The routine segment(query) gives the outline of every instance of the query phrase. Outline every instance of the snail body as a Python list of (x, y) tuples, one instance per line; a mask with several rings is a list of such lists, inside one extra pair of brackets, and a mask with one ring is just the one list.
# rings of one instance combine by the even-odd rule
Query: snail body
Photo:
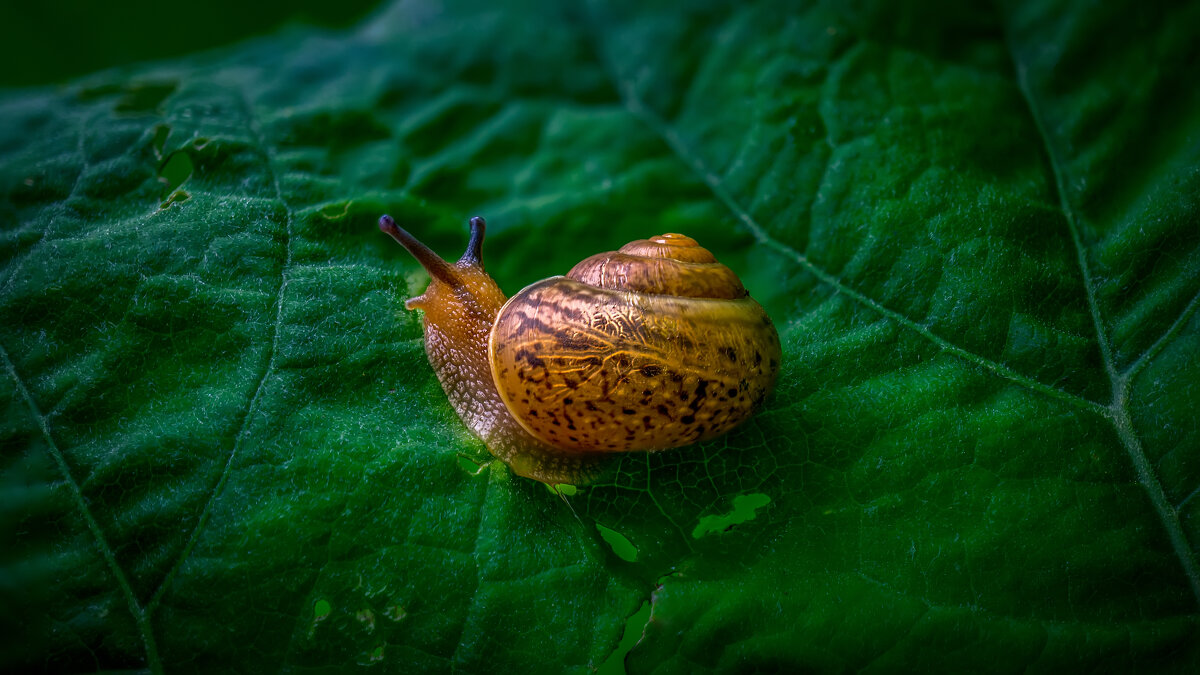
[(472, 217), (468, 249), (456, 264), (446, 262), (385, 216), (381, 217), (380, 228), (406, 247), (428, 271), (432, 280), (424, 294), (406, 301), (406, 308), (423, 310), (427, 356), (458, 416), (517, 474), (548, 483), (585, 483), (595, 477), (604, 458), (615, 452), (664, 450), (722, 435), (750, 416), (772, 389), (781, 357), (779, 337), (764, 309), (750, 297), (735, 274), (689, 237), (672, 233), (629, 243), (618, 251), (594, 255), (577, 264), (568, 274), (537, 281), (507, 300), (483, 267), (481, 252), (485, 222)]

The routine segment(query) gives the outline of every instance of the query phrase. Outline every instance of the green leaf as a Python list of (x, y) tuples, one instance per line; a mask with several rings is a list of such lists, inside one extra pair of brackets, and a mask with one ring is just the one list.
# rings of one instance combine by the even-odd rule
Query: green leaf
[[(56, 671), (147, 669), (154, 672), (431, 671), (627, 672), (1193, 670), (1200, 666), (1200, 229), (1199, 5), (1195, 3), (815, 4), (677, 3), (495, 4), (398, 2), (342, 33), (294, 29), (215, 52), (96, 73), (63, 87), (0, 92), (0, 444), (0, 587), (6, 611), (0, 667)], [(775, 319), (785, 346), (779, 386), (765, 409), (733, 434), (689, 449), (619, 457), (608, 480), (561, 495), (508, 473), (456, 419), (424, 357), (418, 317), (401, 306), (426, 283), (418, 267), (373, 224), (386, 211), (447, 257), (462, 249), (469, 215), (488, 216), (487, 267), (509, 293), (597, 252), (664, 230), (689, 233), (735, 270)]]

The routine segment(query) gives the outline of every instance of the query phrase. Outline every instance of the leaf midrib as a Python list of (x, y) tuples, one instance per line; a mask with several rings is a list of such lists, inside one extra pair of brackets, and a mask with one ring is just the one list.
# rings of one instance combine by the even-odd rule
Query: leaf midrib
[(1055, 181), (1055, 189), (1073, 243), (1098, 346), (1113, 395), (1105, 416), (1113, 425), (1143, 487), (1163, 526), (1198, 603), (1200, 603), (1200, 570), (1195, 553), (1183, 530), (1178, 511), (1167, 498), (1161, 481), (1155, 473), (1132, 421), (1129, 409), (1129, 389), (1137, 373), (1170, 339), (1182, 325), (1183, 317), (1196, 309), (1195, 297), (1161, 337), (1124, 372), (1118, 370), (1098, 299), (1079, 225), (1079, 215), (1067, 195), (1066, 165), (1048, 133), (1028, 79), (1028, 70), (1018, 57), (1016, 49), (1006, 39), (1006, 46), (1013, 64), (1018, 87), (1043, 144), (1043, 149), (1051, 166)]

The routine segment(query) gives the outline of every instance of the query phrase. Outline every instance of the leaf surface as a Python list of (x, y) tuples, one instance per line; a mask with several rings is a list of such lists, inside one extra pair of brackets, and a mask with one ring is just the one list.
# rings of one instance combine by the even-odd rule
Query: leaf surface
[[(176, 672), (341, 670), (356, 664), (387, 671), (676, 672), (1110, 669), (1186, 672), (1200, 664), (1200, 429), (1195, 412), (1200, 394), (1200, 92), (1191, 83), (1200, 54), (1196, 3), (1008, 3), (982, 8), (885, 3), (858, 6), (602, 3), (567, 10), (557, 4), (400, 3), (382, 9), (351, 31), (289, 30), (223, 50), (96, 74), (61, 87), (0, 94), (0, 340), (5, 544), (0, 579), (13, 604), (0, 664), (56, 671), (135, 669)], [(459, 424), (425, 361), (418, 317), (401, 306), (426, 283), (414, 262), (373, 226), (385, 211), (449, 258), (458, 254), (469, 215), (488, 216), (487, 268), (510, 294), (593, 253), (662, 231), (687, 232), (736, 270), (780, 327), (785, 357), (776, 393), (762, 412), (731, 435), (684, 450), (620, 457), (605, 480), (564, 497), (510, 474)]]

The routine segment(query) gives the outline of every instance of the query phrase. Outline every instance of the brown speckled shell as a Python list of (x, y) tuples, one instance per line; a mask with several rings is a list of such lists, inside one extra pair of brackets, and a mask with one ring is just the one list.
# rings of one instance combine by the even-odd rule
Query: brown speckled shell
[(567, 277), (552, 277), (527, 287), (503, 305), (490, 334), (489, 351), (493, 378), (509, 412), (533, 436), (564, 451), (605, 452), (667, 449), (721, 435), (747, 418), (772, 389), (782, 354), (777, 332), (762, 307), (748, 296), (736, 276), (691, 239), (680, 235), (664, 235), (626, 245), (620, 252), (595, 255), (576, 266)]

